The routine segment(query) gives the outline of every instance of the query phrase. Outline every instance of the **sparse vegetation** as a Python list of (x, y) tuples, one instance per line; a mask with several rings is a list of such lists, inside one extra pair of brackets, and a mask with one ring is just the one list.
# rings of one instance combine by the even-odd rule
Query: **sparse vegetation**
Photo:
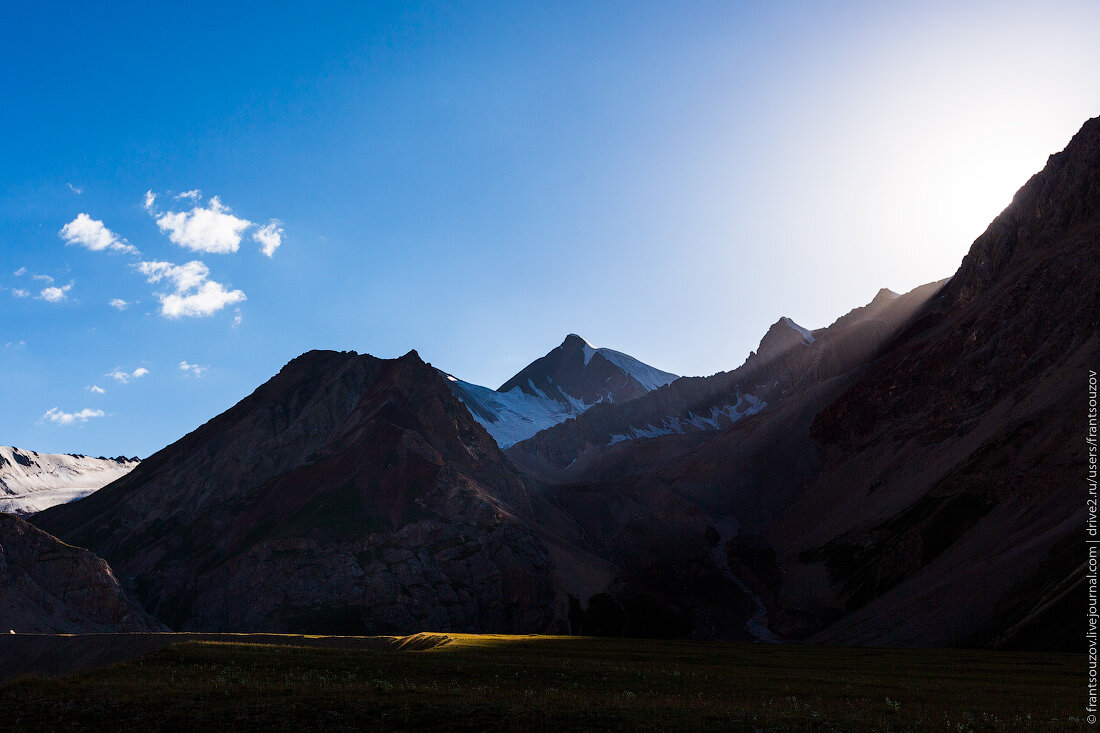
[[(1082, 730), (1081, 660), (1078, 656), (974, 651), (836, 648), (555, 637), (447, 635), (445, 643), (422, 651), (383, 651), (201, 642), (174, 645), (137, 662), (63, 679), (25, 678), (0, 687), (4, 726), (17, 730), (143, 729), (274, 730), (448, 729), (460, 730), (511, 729), (791, 730), (854, 731), (950, 730), (955, 731)], [(431, 647), (422, 641), (406, 648)]]

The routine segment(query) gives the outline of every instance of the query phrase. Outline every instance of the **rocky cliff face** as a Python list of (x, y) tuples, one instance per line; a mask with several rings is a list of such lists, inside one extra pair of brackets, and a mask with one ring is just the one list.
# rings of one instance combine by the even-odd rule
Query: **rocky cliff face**
[(0, 626), (5, 634), (11, 629), (19, 633), (77, 633), (163, 630), (163, 626), (146, 614), (138, 604), (129, 599), (105, 562), (88, 551), (66, 545), (12, 514), (0, 513)]
[(445, 629), (460, 631), (543, 631), (552, 624), (554, 595), (549, 548), (526, 523), (532, 506), (524, 486), (490, 438), (453, 396), (437, 372), (414, 353), (389, 361), (352, 353), (310, 352), (289, 363), (279, 374), (238, 405), (147, 460), (129, 476), (81, 502), (48, 510), (35, 518), (39, 524), (112, 560), (126, 583), (150, 611), (179, 629), (374, 633)]
[(792, 559), (786, 599), (793, 605), (806, 588), (826, 578), (829, 592), (821, 596), (842, 619), (817, 633), (821, 640), (861, 643), (986, 643), (1026, 645), (1053, 629), (1043, 643), (1072, 647), (1083, 637), (1084, 627), (1070, 609), (1083, 606), (1083, 544), (1072, 542), (1083, 521), (1081, 423), (1086, 377), (1100, 350), (1100, 119), (1093, 119), (1018, 192), (1012, 203), (975, 242), (956, 275), (864, 376), (818, 415), (811, 430), (828, 458), (813, 487), (779, 524), (779, 533), (800, 553)]

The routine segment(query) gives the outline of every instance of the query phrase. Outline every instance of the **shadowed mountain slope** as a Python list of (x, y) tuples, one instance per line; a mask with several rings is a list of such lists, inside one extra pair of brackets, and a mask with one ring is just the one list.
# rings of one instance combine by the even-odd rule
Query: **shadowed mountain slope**
[(429, 628), (488, 631), (542, 631), (554, 618), (549, 549), (520, 518), (532, 510), (526, 490), (493, 441), (452, 396), (440, 376), (413, 352), (395, 361), (338, 352), (310, 352), (296, 359), (242, 402), (141, 464), (134, 472), (78, 503), (50, 509), (34, 518), (41, 525), (116, 562), (122, 578), (149, 610), (177, 628), (214, 630), (329, 631), (372, 633)]
[(954, 277), (863, 377), (817, 416), (812, 431), (828, 459), (813, 488), (776, 525), (775, 536), (785, 541), (792, 565), (785, 600), (795, 603), (807, 588), (825, 586), (830, 607), (846, 615), (815, 638), (846, 643), (1052, 645), (1076, 649), (1084, 635), (1083, 622), (1071, 610), (1084, 607), (1083, 576), (1084, 544), (1078, 541), (1084, 518), (1084, 412), (1088, 374), (1100, 352), (1100, 126), (1100, 118), (1088, 121), (1074, 139), (1017, 193), (1009, 207), (977, 239)]
[(11, 630), (21, 633), (143, 632), (163, 630), (163, 626), (149, 616), (125, 593), (106, 562), (86, 550), (67, 545), (12, 514), (0, 513), (0, 628), (5, 635)]

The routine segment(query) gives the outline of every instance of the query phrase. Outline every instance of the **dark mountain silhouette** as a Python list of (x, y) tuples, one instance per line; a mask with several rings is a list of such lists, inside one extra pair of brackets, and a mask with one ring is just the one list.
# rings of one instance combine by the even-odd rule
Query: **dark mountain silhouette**
[(543, 630), (552, 624), (554, 593), (548, 546), (521, 519), (532, 511), (527, 491), (491, 439), (453, 397), (438, 374), (414, 353), (390, 361), (341, 352), (310, 352), (294, 360), (241, 403), (145, 461), (134, 472), (80, 502), (42, 512), (34, 521), (112, 561), (147, 608), (176, 628), (234, 630), (319, 630), (371, 633), (428, 628), (513, 631)]

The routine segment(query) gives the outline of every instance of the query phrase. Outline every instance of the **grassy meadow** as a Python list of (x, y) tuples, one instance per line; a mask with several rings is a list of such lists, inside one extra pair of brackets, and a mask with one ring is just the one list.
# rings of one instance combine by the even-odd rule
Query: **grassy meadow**
[(384, 649), (325, 648), (265, 643), (202, 641), (173, 644), (139, 660), (80, 675), (58, 678), (25, 677), (0, 686), (0, 728), (19, 730), (367, 730), (612, 730), (1049, 731), (1084, 730), (1084, 659), (1078, 656), (947, 650), (872, 649), (561, 637), (426, 634), (395, 640)]

